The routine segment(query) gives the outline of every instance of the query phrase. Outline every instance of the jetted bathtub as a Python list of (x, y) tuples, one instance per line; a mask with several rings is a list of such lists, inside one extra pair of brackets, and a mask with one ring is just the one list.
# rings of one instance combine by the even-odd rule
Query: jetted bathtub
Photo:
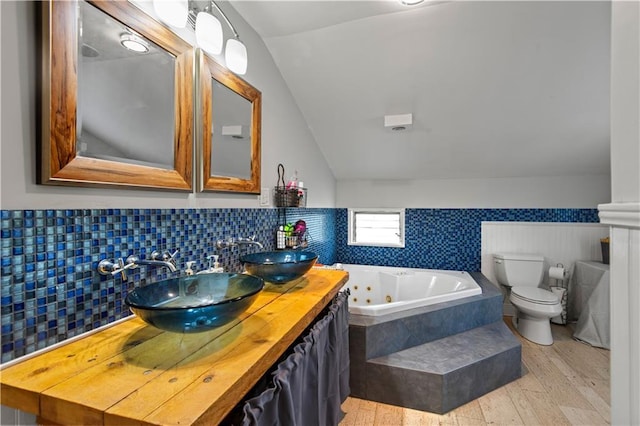
[(349, 312), (353, 314), (371, 316), (378, 316), (482, 294), (481, 288), (467, 272), (461, 271), (438, 270), (345, 264), (341, 266), (349, 273), (349, 279), (344, 288), (349, 288), (351, 293), (349, 300)]

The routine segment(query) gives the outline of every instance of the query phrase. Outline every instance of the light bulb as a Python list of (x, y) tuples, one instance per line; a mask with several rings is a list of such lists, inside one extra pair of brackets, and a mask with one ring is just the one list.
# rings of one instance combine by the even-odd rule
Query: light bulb
[(199, 12), (196, 18), (196, 24), (195, 31), (197, 44), (205, 51), (212, 54), (220, 54), (223, 46), (223, 33), (221, 23), (217, 18), (210, 14), (205, 12)]
[(145, 53), (149, 52), (149, 47), (147, 43), (142, 39), (134, 35), (125, 33), (120, 35), (120, 41), (123, 46), (129, 50), (139, 53)]
[(225, 53), (225, 60), (227, 68), (237, 74), (244, 75), (247, 70), (247, 52), (246, 48), (242, 42), (236, 39), (229, 39), (226, 44)]

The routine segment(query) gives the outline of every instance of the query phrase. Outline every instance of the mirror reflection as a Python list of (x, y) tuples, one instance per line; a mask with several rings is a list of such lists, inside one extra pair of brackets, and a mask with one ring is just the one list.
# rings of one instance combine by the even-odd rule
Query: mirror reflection
[(247, 179), (251, 179), (251, 127), (252, 105), (248, 100), (240, 96), (224, 85), (213, 79), (212, 86), (212, 99), (211, 170), (211, 176), (226, 176)]
[(261, 152), (261, 92), (239, 77), (217, 63), (198, 49), (199, 89), (199, 102), (201, 106), (200, 134), (202, 142), (202, 175), (200, 181), (200, 189), (206, 191), (228, 191), (260, 194)]
[(39, 158), (38, 183), (45, 184), (84, 186), (116, 186), (161, 188), (187, 191), (192, 189), (193, 157), (194, 52), (191, 45), (137, 7), (126, 1), (91, 0), (87, 1), (51, 1), (39, 3), (43, 30), (41, 42), (42, 59), (40, 100), (42, 121), (39, 127)]
[(79, 156), (171, 169), (174, 167), (174, 142), (175, 68), (176, 58), (171, 54), (88, 3), (79, 2), (81, 34), (79, 42), (77, 141), (76, 148)]

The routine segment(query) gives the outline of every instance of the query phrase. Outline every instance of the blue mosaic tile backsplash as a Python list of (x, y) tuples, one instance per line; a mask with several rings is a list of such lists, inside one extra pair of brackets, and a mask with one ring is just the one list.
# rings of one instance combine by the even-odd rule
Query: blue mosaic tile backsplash
[(97, 263), (103, 259), (125, 258), (134, 253), (146, 259), (153, 250), (178, 250), (177, 263), (179, 271), (184, 270), (186, 261), (195, 260), (197, 270), (206, 268), (208, 254), (219, 254), (222, 266), (228, 271), (240, 271), (239, 256), (250, 250), (256, 250), (252, 245), (220, 250), (214, 248), (218, 239), (254, 236), (265, 245), (266, 250), (273, 249), (276, 225), (301, 219), (307, 222), (309, 249), (317, 253), (321, 261), (328, 264), (335, 263), (335, 209), (211, 209), (103, 209), (99, 210), (1, 210), (1, 300), (2, 363), (130, 315), (122, 301), (133, 285), (144, 285), (167, 277), (170, 273), (165, 268), (143, 267), (129, 272), (127, 281), (96, 273)]
[(214, 249), (217, 239), (254, 235), (269, 250), (274, 248), (274, 232), (279, 224), (303, 219), (307, 222), (309, 249), (319, 254), (319, 262), (329, 265), (336, 262), (476, 271), (480, 269), (481, 221), (598, 222), (597, 209), (406, 209), (406, 247), (402, 249), (347, 246), (347, 209), (299, 209), (112, 209), (90, 210), (1, 210), (0, 248), (2, 252), (1, 299), (2, 362), (6, 362), (130, 315), (122, 300), (134, 285), (145, 285), (167, 277), (171, 273), (164, 268), (144, 267), (130, 272), (127, 281), (98, 274), (95, 267), (100, 260), (122, 258), (135, 254), (148, 258), (153, 250), (179, 250), (177, 260), (179, 271), (184, 270), (186, 261), (194, 260), (196, 269), (206, 269), (207, 254), (219, 254), (222, 266), (229, 271), (240, 271), (239, 256), (255, 247), (243, 246), (220, 250)]
[(337, 258), (339, 262), (349, 264), (359, 264), (453, 270), (480, 271), (481, 265), (481, 221), (560, 222), (580, 222), (595, 223), (599, 221), (597, 209), (405, 209), (405, 248), (399, 248), (356, 246), (347, 246), (348, 234), (348, 209), (338, 209), (336, 219)]

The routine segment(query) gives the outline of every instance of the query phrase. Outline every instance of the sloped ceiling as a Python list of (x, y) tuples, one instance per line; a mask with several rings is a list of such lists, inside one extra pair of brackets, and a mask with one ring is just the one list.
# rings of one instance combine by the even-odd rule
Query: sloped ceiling
[[(610, 3), (593, 1), (467, 1), (429, 2), (410, 8), (393, 1), (233, 1), (232, 5), (263, 38), (337, 179), (400, 179), (479, 178), (528, 176), (609, 175), (609, 107)], [(384, 115), (413, 113), (413, 126), (402, 133), (384, 129)]]

